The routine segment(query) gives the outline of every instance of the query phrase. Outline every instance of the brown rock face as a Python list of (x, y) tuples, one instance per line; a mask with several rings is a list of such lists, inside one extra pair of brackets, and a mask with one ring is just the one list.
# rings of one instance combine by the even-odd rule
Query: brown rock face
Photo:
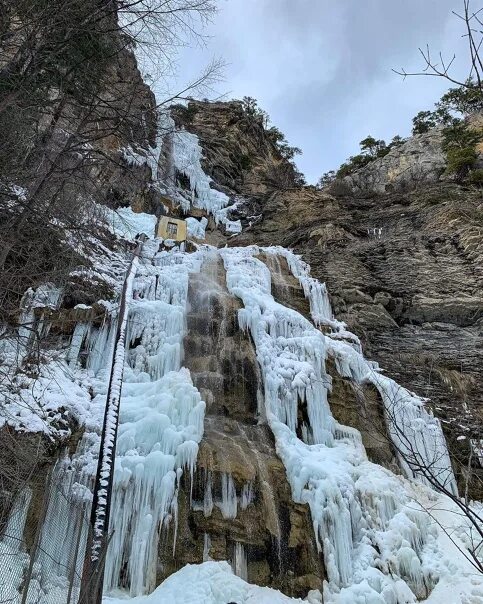
[(241, 101), (212, 103), (191, 101), (187, 107), (176, 106), (171, 109), (171, 113), (178, 127), (182, 127), (198, 136), (204, 153), (203, 170), (214, 179), (214, 184), (249, 197), (264, 195), (273, 189), (273, 180), (277, 179), (277, 175), (284, 174), (288, 181), (293, 177), (293, 168), (281, 155), (267, 133), (261, 117), (248, 115), (244, 110)]
[[(353, 178), (344, 196), (335, 197), (311, 187), (291, 188), (271, 186), (263, 195), (257, 187), (250, 189), (240, 178), (231, 181), (237, 192), (246, 195), (254, 190), (252, 213), (262, 214), (251, 226), (245, 225), (243, 233), (229, 241), (229, 245), (282, 245), (300, 253), (311, 266), (313, 275), (327, 284), (336, 316), (362, 339), (366, 356), (375, 360), (402, 385), (429, 399), (435, 411), (443, 422), (461, 487), (464, 488), (464, 469), (468, 460), (470, 438), (481, 438), (483, 423), (481, 377), (483, 373), (483, 269), (482, 202), (481, 191), (446, 182), (437, 182), (445, 164), (439, 145), (439, 132), (411, 139), (389, 157), (372, 163)], [(198, 104), (196, 116), (186, 128), (199, 135), (205, 152), (205, 170), (216, 177), (232, 164), (226, 159), (237, 148), (230, 137), (225, 137), (231, 104)], [(255, 143), (250, 132), (237, 129), (237, 145), (247, 146)], [(476, 482), (472, 486), (475, 497), (483, 495)], [(294, 299), (292, 290), (283, 302), (291, 306)], [(482, 472), (474, 456), (472, 463), (477, 474)], [(212, 152), (217, 145), (225, 149), (221, 154)]]
[(200, 274), (192, 276), (189, 294), (188, 333), (185, 343), (185, 365), (191, 370), (193, 381), (207, 402), (204, 437), (201, 443), (192, 486), (188, 477), (179, 496), (178, 533), (174, 558), (172, 554), (174, 534), (170, 531), (161, 545), (160, 552), (161, 567), (158, 582), (187, 563), (198, 563), (209, 557), (216, 560), (231, 560), (235, 568), (243, 568), (240, 552), (246, 556), (246, 578), (251, 582), (280, 589), (287, 594), (305, 597), (310, 589), (320, 588), (324, 573), (322, 560), (316, 549), (308, 506), (294, 504), (283, 464), (276, 455), (273, 436), (267, 425), (257, 423), (262, 414), (263, 387), (254, 349), (250, 337), (239, 330), (237, 315), (239, 304), (226, 290), (223, 265), (219, 259), (206, 262)]

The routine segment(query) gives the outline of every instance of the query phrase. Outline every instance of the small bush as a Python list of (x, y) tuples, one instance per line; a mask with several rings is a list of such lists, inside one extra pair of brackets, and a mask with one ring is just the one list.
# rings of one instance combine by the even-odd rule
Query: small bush
[(172, 107), (178, 112), (181, 119), (187, 123), (191, 123), (194, 117), (198, 111), (198, 107), (193, 103), (189, 103), (188, 105), (177, 104)]
[(465, 147), (463, 148), (452, 148), (447, 151), (447, 161), (448, 159), (447, 172), (450, 174), (454, 174), (459, 178), (463, 178), (468, 175), (469, 172), (476, 162), (477, 154), (474, 147)]
[(479, 169), (473, 170), (470, 174), (470, 183), (477, 186), (483, 186), (483, 169)]

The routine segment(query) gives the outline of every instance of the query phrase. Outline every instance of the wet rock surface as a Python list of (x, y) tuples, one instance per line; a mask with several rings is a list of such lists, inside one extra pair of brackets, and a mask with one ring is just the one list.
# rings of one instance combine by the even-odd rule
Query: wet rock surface
[(160, 565), (158, 582), (188, 563), (199, 563), (206, 559), (230, 560), (235, 569), (246, 568), (242, 573), (249, 582), (278, 589), (291, 596), (305, 597), (310, 589), (320, 589), (324, 575), (323, 562), (316, 548), (308, 506), (294, 503), (283, 464), (276, 454), (274, 439), (269, 426), (258, 421), (263, 417), (263, 387), (255, 352), (250, 337), (239, 329), (237, 314), (241, 304), (227, 293), (224, 267), (219, 258), (206, 262), (199, 275), (191, 275), (184, 365), (190, 369), (193, 381), (207, 403), (204, 435), (200, 447), (192, 485), (188, 474), (184, 475), (178, 501), (178, 527), (174, 557), (173, 550), (174, 531), (167, 531), (160, 546)]

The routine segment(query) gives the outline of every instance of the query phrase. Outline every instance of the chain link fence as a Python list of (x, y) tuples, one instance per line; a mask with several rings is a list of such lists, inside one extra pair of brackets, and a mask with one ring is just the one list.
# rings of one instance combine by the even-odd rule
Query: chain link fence
[[(76, 468), (75, 456), (61, 458), (47, 475), (40, 471), (30, 480), (29, 485), (13, 495), (3, 497), (0, 518), (0, 604), (95, 604), (92, 594), (99, 593), (98, 581), (102, 580), (102, 572), (105, 556), (104, 547), (96, 566), (86, 563), (86, 546), (92, 535), (90, 517), (93, 476)], [(79, 466), (85, 461), (80, 459)]]

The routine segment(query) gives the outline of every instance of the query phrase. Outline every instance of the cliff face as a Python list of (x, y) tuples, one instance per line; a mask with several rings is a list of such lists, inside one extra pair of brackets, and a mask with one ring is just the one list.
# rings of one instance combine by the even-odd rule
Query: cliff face
[[(146, 163), (129, 161), (129, 150), (142, 150), (146, 155), (155, 143), (157, 128), (154, 95), (141, 77), (134, 54), (128, 49), (116, 22), (116, 13), (106, 7), (107, 16), (91, 17), (98, 9), (102, 16), (103, 5), (94, 0), (76, 11), (74, 6), (67, 7), (56, 30), (53, 24), (54, 4), (43, 11), (37, 5), (24, 13), (20, 3), (12, 4), (11, 11), (7, 11), (1, 34), (2, 56), (2, 93), (0, 97), (0, 129), (2, 133), (0, 148), (0, 264), (2, 271), (0, 287), (6, 291), (1, 320), (12, 322), (21, 297), (27, 289), (49, 281), (56, 283), (65, 282), (73, 269), (92, 266), (92, 258), (96, 253), (89, 235), (102, 240), (110, 248), (113, 239), (98, 226), (99, 206), (108, 205), (115, 207), (143, 202), (148, 208), (153, 202), (151, 170)], [(35, 59), (21, 67), (22, 53), (35, 54)], [(73, 35), (83, 18), (92, 25)], [(96, 47), (96, 25), (99, 30)]]
[(385, 157), (376, 159), (361, 169), (343, 179), (344, 184), (352, 195), (373, 195), (405, 190), (414, 188), (414, 184), (424, 185), (437, 182), (445, 168), (446, 160), (441, 147), (442, 141), (442, 129), (436, 128), (427, 133), (414, 136), (403, 143), (393, 148)]
[(226, 187), (232, 191), (243, 195), (256, 197), (266, 194), (280, 180), (286, 179), (289, 183), (293, 176), (293, 168), (281, 155), (276, 146), (267, 134), (261, 117), (249, 115), (244, 111), (242, 103), (238, 101), (210, 103), (190, 101), (187, 107), (176, 106), (170, 111), (178, 126), (198, 135), (204, 153), (202, 167), (218, 186)]
[[(483, 419), (481, 412), (482, 394), (479, 379), (483, 371), (482, 323), (483, 311), (483, 243), (481, 235), (482, 203), (480, 190), (438, 180), (444, 166), (439, 132), (415, 137), (345, 180), (345, 196), (335, 197), (310, 187), (279, 190), (270, 187), (262, 196), (256, 187), (244, 186), (242, 179), (231, 181), (244, 194), (257, 193), (254, 198), (262, 219), (229, 241), (229, 245), (281, 245), (294, 249), (312, 266), (312, 275), (327, 284), (336, 317), (348, 324), (349, 329), (361, 337), (366, 353), (406, 387), (429, 399), (436, 414), (442, 419), (460, 477), (469, 454), (469, 438), (480, 438)], [(232, 170), (233, 160), (240, 148), (248, 148), (250, 133), (238, 131), (235, 145), (225, 134), (224, 125), (218, 131), (216, 113), (222, 112), (222, 124), (238, 119), (227, 104), (203, 105), (197, 104), (197, 120), (185, 126), (200, 137), (206, 150), (204, 158), (206, 169), (215, 175)], [(205, 109), (209, 117), (210, 129), (203, 127)], [(481, 495), (480, 488), (474, 483), (474, 495)], [(213, 152), (219, 144), (224, 153)]]

